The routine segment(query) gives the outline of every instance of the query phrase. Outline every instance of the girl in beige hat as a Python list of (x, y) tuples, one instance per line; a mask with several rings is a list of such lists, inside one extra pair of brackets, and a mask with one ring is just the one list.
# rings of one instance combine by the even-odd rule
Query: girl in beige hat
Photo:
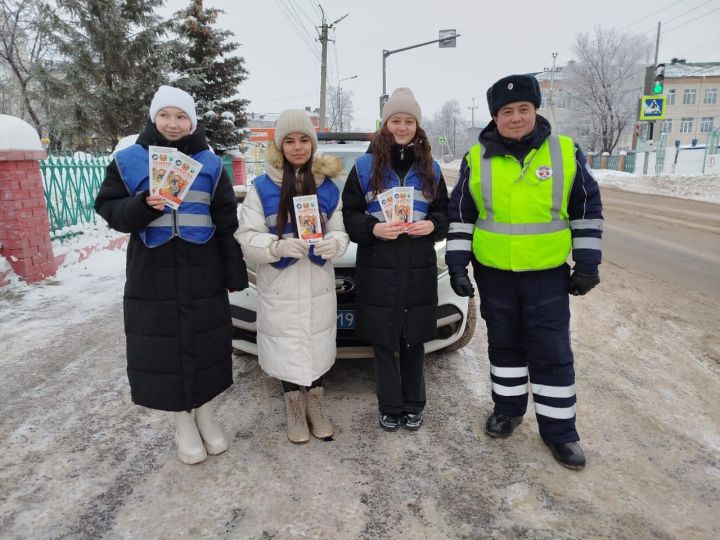
[[(420, 126), (421, 114), (420, 106), (409, 88), (397, 88), (385, 104), (382, 114), (382, 127), (374, 136), (370, 152), (358, 158), (348, 177), (343, 194), (344, 223), (352, 241), (357, 242), (356, 336), (373, 344), (380, 427), (388, 431), (396, 431), (401, 425), (410, 430), (420, 429), (426, 399), (424, 375), (424, 343), (435, 338), (437, 302), (437, 279), (435, 242), (444, 238), (448, 229), (447, 206), (448, 202), (447, 189), (438, 164), (432, 158), (428, 138)], [(388, 222), (377, 197), (395, 187), (413, 187), (412, 224), (398, 220)]]
[[(257, 343), (259, 363), (264, 371), (282, 382), (286, 406), (288, 437), (292, 443), (307, 443), (311, 432), (317, 438), (325, 439), (333, 435), (334, 427), (325, 415), (322, 401), (324, 393), (322, 377), (334, 364), (336, 352), (336, 301), (334, 269), (332, 259), (343, 254), (348, 244), (348, 237), (343, 228), (340, 193), (332, 178), (343, 170), (342, 160), (329, 156), (313, 156), (318, 145), (315, 130), (305, 110), (288, 110), (281, 114), (276, 124), (274, 140), (270, 142), (266, 155), (266, 173), (255, 179), (240, 211), (240, 225), (235, 236), (242, 248), (247, 260), (256, 263), (257, 309)], [(316, 195), (318, 199), (323, 239), (311, 245), (298, 238), (293, 196)]]

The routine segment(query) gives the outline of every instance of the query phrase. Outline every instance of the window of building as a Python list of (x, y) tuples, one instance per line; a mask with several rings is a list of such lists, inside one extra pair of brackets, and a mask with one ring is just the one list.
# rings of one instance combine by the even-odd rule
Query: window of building
[(541, 90), (541, 101), (540, 108), (547, 108), (548, 102), (547, 103), (548, 95), (548, 91), (544, 90)]
[(700, 131), (704, 133), (711, 132), (713, 129), (713, 123), (714, 118), (712, 117), (702, 117), (700, 121)]
[(672, 89), (667, 91), (667, 104), (668, 106), (673, 105), (675, 104), (676, 90)]
[(660, 125), (660, 130), (661, 134), (671, 133), (672, 131), (672, 119), (667, 119), (663, 120)]
[(717, 100), (717, 90), (716, 88), (713, 88), (705, 90), (704, 99), (704, 104), (716, 104)]
[(683, 133), (691, 133), (693, 130), (693, 120), (695, 120), (691, 117), (683, 117), (681, 120), (680, 132)]
[(557, 108), (570, 108), (571, 104), (571, 97), (570, 93), (562, 90), (558, 92), (556, 103)]
[(696, 104), (697, 94), (697, 89), (684, 89), (683, 96), (683, 105), (692, 105)]

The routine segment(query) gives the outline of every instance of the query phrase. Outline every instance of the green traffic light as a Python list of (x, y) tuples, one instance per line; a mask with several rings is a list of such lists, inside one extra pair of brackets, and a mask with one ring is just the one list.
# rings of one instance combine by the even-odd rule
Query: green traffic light
[(652, 89), (654, 94), (662, 94), (663, 92), (663, 84), (659, 82), (656, 82), (653, 87), (653, 89)]

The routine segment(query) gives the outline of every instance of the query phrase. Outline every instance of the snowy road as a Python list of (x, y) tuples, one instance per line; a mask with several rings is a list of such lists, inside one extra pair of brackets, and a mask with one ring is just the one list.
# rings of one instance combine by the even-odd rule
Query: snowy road
[[(338, 429), (334, 441), (295, 446), (286, 441), (280, 385), (263, 374), (253, 357), (237, 356), (234, 362), (235, 385), (217, 400), (218, 416), (231, 438), (231, 450), (194, 467), (185, 466), (176, 459), (169, 414), (132, 406), (125, 376), (120, 291), (121, 270), (111, 279), (88, 270), (82, 289), (111, 297), (107, 306), (92, 306), (82, 318), (73, 298), (46, 303), (34, 311), (35, 330), (23, 339), (8, 323), (0, 326), (0, 342), (6, 345), (0, 373), (0, 414), (3, 436), (0, 445), (0, 538), (409, 538), (655, 538), (708, 539), (720, 537), (720, 393), (720, 304), (710, 299), (690, 299), (681, 289), (607, 262), (603, 269), (603, 283), (587, 297), (572, 299), (578, 397), (578, 426), (590, 464), (583, 472), (568, 471), (555, 463), (539, 438), (532, 414), (510, 439), (497, 441), (483, 435), (483, 422), (491, 408), (485, 335), (481, 325), (469, 347), (457, 353), (430, 356), (427, 365), (428, 395), (427, 422), (420, 432), (385, 433), (377, 428), (371, 362), (339, 361), (327, 377), (327, 408)], [(23, 298), (0, 296), (23, 307)]]
[[(229, 451), (190, 468), (176, 459), (170, 415), (132, 406), (125, 371), (121, 302), (125, 252), (104, 251), (60, 270), (57, 277), (31, 287), (20, 284), (0, 289), (0, 538), (365, 538), (531, 538), (535, 539), (618, 538), (717, 539), (720, 532), (720, 302), (700, 277), (692, 276), (690, 285), (675, 279), (694, 270), (671, 269), (677, 258), (693, 253), (717, 268), (717, 243), (700, 250), (693, 242), (717, 234), (717, 204), (686, 211), (683, 200), (623, 197), (607, 190), (609, 233), (601, 284), (586, 297), (572, 298), (572, 336), (576, 360), (579, 430), (589, 463), (583, 472), (568, 471), (556, 464), (540, 440), (532, 413), (509, 440), (492, 440), (483, 433), (483, 423), (491, 408), (485, 334), (482, 320), (471, 344), (460, 352), (429, 356), (427, 364), (428, 398), (426, 425), (418, 432), (383, 433), (377, 427), (372, 365), (364, 360), (338, 362), (327, 377), (327, 408), (338, 429), (334, 441), (292, 446), (285, 437), (285, 414), (278, 383), (264, 375), (252, 356), (234, 357), (234, 386), (216, 401), (218, 416), (232, 440)], [(662, 179), (621, 176), (616, 181), (680, 196), (704, 188), (703, 196), (720, 200), (717, 178)], [(627, 229), (655, 241), (642, 257), (636, 245), (616, 237), (614, 225), (629, 222)], [(632, 215), (640, 206), (654, 221), (640, 224)], [(627, 247), (630, 263), (612, 246)], [(679, 207), (681, 213), (668, 213), (666, 203)], [(663, 260), (665, 249), (674, 254)]]
[(717, 204), (653, 195), (632, 193), (607, 187), (602, 190), (605, 222), (605, 233), (603, 239), (603, 259), (645, 275), (652, 276), (687, 289), (691, 293), (707, 296), (720, 303), (720, 208)]

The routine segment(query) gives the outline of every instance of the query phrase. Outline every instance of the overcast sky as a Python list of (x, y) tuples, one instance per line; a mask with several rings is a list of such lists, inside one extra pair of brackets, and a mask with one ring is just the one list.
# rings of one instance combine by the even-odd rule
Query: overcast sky
[[(440, 49), (436, 43), (387, 57), (387, 93), (399, 86), (409, 86), (415, 93), (425, 117), (432, 117), (448, 99), (457, 99), (469, 121), (474, 96), (476, 123), (489, 118), (484, 92), (495, 80), (508, 74), (540, 71), (553, 65), (552, 52), (557, 52), (557, 65), (565, 65), (572, 57), (572, 43), (579, 32), (591, 32), (595, 25), (620, 29), (624, 32), (645, 34), (654, 46), (658, 20), (662, 23), (658, 61), (669, 62), (672, 57), (686, 58), (688, 62), (720, 61), (720, 0), (606, 0), (599, 2), (560, 0), (517, 0), (513, 2), (470, 0), (266, 0), (205, 0), (205, 5), (225, 10), (218, 24), (234, 32), (250, 76), (240, 89), (241, 96), (252, 101), (247, 111), (259, 113), (278, 112), (286, 108), (319, 107), (320, 83), (320, 44), (315, 40), (322, 17), (318, 4), (323, 7), (328, 25), (348, 14), (331, 30), (327, 65), (328, 85), (336, 85), (338, 80), (356, 74), (358, 78), (341, 82), (342, 88), (353, 92), (354, 127), (372, 130), (379, 115), (379, 99), (382, 89), (382, 49), (393, 50), (436, 39), (440, 29), (457, 29), (457, 47)], [(188, 4), (187, 0), (167, 1), (167, 12)]]

